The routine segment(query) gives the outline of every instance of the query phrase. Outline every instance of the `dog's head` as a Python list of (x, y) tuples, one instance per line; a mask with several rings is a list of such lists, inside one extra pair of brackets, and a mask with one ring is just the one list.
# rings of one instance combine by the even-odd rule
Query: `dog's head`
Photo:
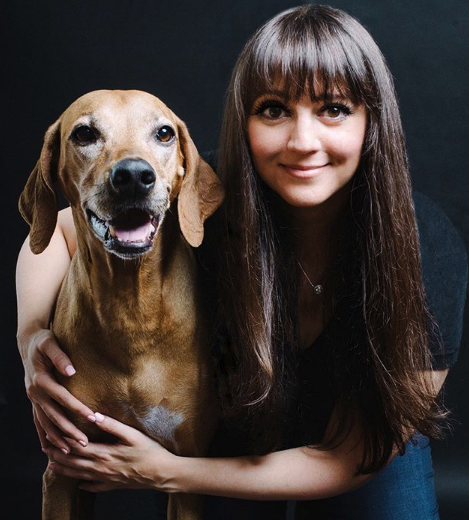
[(95, 91), (83, 96), (73, 103), (47, 131), (40, 158), (21, 195), (19, 205), (22, 216), (31, 225), (30, 244), (33, 253), (40, 253), (47, 247), (56, 225), (57, 213), (56, 195), (54, 189), (56, 183), (79, 217), (102, 243), (107, 250), (124, 258), (134, 258), (150, 250), (164, 216), (172, 201), (178, 196), (178, 212), (181, 231), (190, 245), (197, 247), (203, 240), (203, 223), (218, 207), (223, 199), (223, 189), (215, 173), (200, 157), (184, 123), (158, 99), (151, 95), (140, 91)]

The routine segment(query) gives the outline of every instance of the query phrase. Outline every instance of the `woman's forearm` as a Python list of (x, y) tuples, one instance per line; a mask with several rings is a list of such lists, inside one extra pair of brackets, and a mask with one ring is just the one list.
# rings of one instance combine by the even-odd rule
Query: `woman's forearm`
[(39, 255), (34, 255), (29, 248), (29, 236), (24, 243), (18, 258), (16, 277), (18, 316), (18, 335), (20, 336), (26, 332), (33, 326), (41, 328), (47, 328), (49, 324), (51, 311), (57, 296), (61, 283), (70, 263), (70, 259), (59, 238), (54, 235), (48, 248)]
[[(66, 210), (61, 213), (61, 217), (49, 245), (44, 252), (38, 255), (34, 255), (29, 248), (29, 238), (24, 242), (18, 258), (16, 276), (18, 315), (18, 336), (20, 352), (24, 359), (25, 352), (21, 338), (35, 330), (49, 327), (50, 315), (62, 281), (70, 265), (70, 258), (69, 241), (64, 233), (71, 218), (70, 210)], [(73, 243), (73, 236), (70, 241)]]
[[(351, 491), (361, 486), (373, 478), (374, 474), (357, 474), (357, 470), (363, 454), (360, 428), (354, 427), (343, 443), (331, 450), (319, 450), (314, 448), (302, 447), (272, 453), (264, 456), (228, 458), (185, 458), (179, 457), (171, 468), (173, 477), (166, 481), (168, 491), (206, 494), (256, 500), (313, 500), (330, 497)], [(435, 396), (439, 393), (448, 371), (425, 372), (435, 391)], [(333, 430), (334, 421), (338, 418), (333, 414), (329, 427)], [(390, 460), (398, 454), (396, 449)]]
[(264, 456), (254, 457), (220, 458), (178, 458), (174, 468), (174, 478), (167, 479), (165, 491), (215, 495), (254, 500), (313, 500), (337, 495), (354, 489), (369, 481), (372, 475), (356, 475), (358, 457), (356, 452), (339, 448), (328, 451), (322, 451), (312, 448), (303, 447), (272, 453)]

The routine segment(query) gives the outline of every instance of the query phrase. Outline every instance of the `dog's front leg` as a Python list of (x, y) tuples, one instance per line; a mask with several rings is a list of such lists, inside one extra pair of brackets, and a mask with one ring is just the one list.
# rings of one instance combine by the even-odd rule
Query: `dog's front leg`
[(201, 495), (179, 494), (169, 495), (168, 503), (167, 520), (203, 520), (203, 505), (204, 497)]
[(56, 474), (47, 468), (43, 476), (43, 491), (42, 520), (88, 520), (92, 519), (92, 513), (95, 494), (77, 489), (80, 481)]

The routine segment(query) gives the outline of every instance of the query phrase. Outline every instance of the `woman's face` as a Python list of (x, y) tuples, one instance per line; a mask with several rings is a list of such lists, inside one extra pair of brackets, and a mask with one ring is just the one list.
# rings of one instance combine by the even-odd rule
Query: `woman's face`
[(295, 102), (285, 101), (280, 95), (268, 93), (256, 99), (248, 119), (247, 131), (253, 162), (258, 173), (265, 183), (285, 201), (292, 206), (305, 208), (319, 205), (329, 199), (334, 195), (345, 191), (359, 164), (365, 135), (367, 118), (364, 106), (354, 106), (351, 101), (338, 96), (326, 101), (312, 102), (308, 95)]

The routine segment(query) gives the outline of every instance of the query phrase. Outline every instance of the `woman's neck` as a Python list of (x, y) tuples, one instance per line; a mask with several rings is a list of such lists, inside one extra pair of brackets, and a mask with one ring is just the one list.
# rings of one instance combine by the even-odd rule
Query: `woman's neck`
[(331, 303), (333, 289), (331, 285), (331, 264), (335, 263), (334, 257), (338, 252), (342, 235), (340, 231), (342, 219), (348, 204), (349, 196), (348, 192), (337, 193), (319, 206), (304, 208), (292, 207), (283, 203), (281, 209), (285, 224), (288, 228), (294, 256), (298, 265), (298, 342), (301, 349), (310, 347), (319, 335), (330, 318), (332, 310)]
[(340, 218), (348, 204), (349, 190), (337, 193), (320, 205), (312, 207), (293, 207), (281, 201), (281, 210), (284, 216), (286, 225), (291, 233), (291, 242), (295, 255), (304, 267), (314, 271), (324, 268), (328, 261), (331, 250), (331, 244), (338, 231), (337, 227)]

